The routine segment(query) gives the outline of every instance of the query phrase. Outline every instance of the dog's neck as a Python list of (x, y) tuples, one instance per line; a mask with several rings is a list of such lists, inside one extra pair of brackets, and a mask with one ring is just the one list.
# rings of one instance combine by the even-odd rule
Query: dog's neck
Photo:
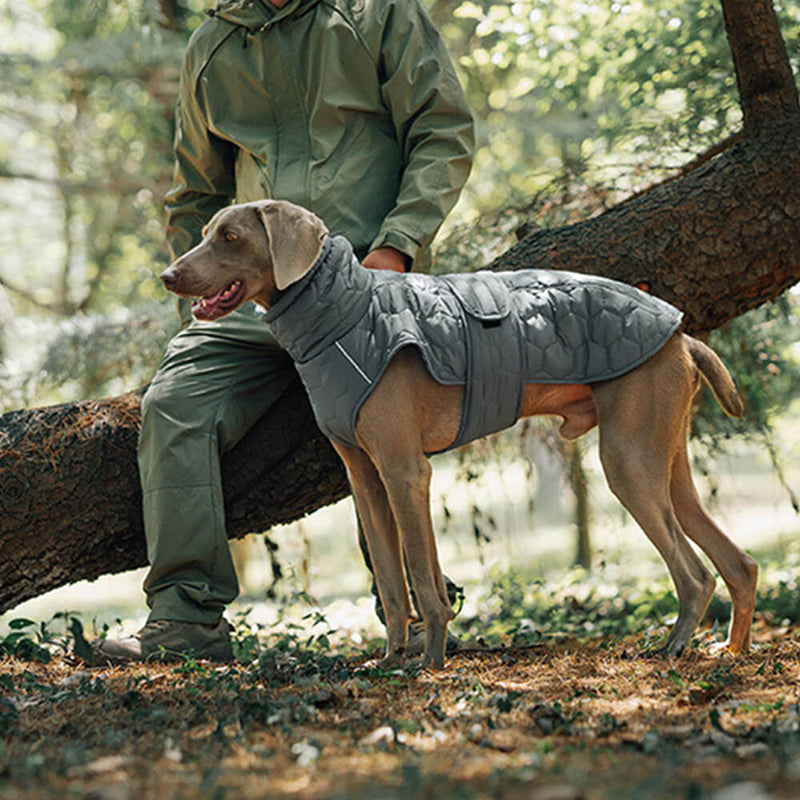
[(292, 292), (296, 291), (295, 284), (300, 284), (305, 282), (309, 275), (313, 273), (318, 267), (321, 261), (326, 257), (332, 246), (330, 237), (326, 237), (326, 243), (322, 248), (316, 260), (305, 269), (299, 279), (284, 289), (278, 289), (273, 273), (270, 277), (269, 284), (261, 289), (250, 299), (266, 311), (278, 303), (283, 296), (288, 292)]
[(327, 237), (318, 259), (306, 275), (286, 288), (277, 298), (261, 295), (260, 302), (267, 309), (266, 320), (278, 342), (297, 360), (302, 360), (315, 350), (320, 342), (349, 329), (363, 315), (365, 307), (369, 305), (369, 286), (377, 273), (363, 267), (355, 257), (348, 241), (342, 237)]

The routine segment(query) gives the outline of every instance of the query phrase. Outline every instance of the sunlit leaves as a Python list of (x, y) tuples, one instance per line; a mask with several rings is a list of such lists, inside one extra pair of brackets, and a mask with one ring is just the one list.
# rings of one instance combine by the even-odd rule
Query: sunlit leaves
[[(504, 181), (510, 168), (510, 181), (523, 197), (543, 185), (535, 176), (546, 172), (548, 181), (557, 170), (593, 170), (604, 179), (611, 165), (605, 154), (614, 151), (617, 174), (633, 166), (635, 151), (642, 161), (658, 151), (670, 166), (730, 131), (738, 122), (734, 75), (718, 0), (703, 0), (699, 3), (668, 0), (619, 3), (611, 0), (546, 2), (521, 0), (510, 3), (469, 0), (457, 6), (452, 15), (467, 43), (458, 59), (472, 105), (484, 122), (482, 144), (489, 150), (479, 158), (478, 168)], [(498, 192), (480, 198), (485, 208), (497, 203)]]

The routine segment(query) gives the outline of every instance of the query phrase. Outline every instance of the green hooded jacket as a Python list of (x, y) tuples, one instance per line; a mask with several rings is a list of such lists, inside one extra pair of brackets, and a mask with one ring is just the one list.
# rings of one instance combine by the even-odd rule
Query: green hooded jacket
[(346, 234), (359, 255), (381, 246), (392, 246), (409, 256), (417, 269), (426, 267), (427, 247), (460, 193), (470, 170), (474, 141), (473, 120), (451, 62), (437, 31), (417, 0), (290, 0), (279, 10), (267, 0), (222, 1), (191, 38), (185, 58), (176, 117), (174, 186), (167, 198), (168, 241), (174, 257), (200, 241), (202, 228), (216, 211), (229, 203), (274, 198), (289, 200), (313, 210), (333, 232)]

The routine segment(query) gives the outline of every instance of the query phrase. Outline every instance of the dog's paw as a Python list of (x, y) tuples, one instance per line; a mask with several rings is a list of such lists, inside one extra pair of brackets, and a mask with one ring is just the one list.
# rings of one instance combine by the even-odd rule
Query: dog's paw
[(388, 670), (397, 668), (405, 665), (405, 659), (394, 652), (378, 659), (371, 659), (362, 664), (360, 669), (367, 670)]
[(750, 652), (750, 644), (749, 640), (743, 643), (733, 643), (729, 638), (724, 641), (711, 643), (708, 647), (708, 651), (712, 656), (735, 655), (744, 655)]
[(663, 659), (683, 656), (685, 649), (685, 645), (678, 645), (666, 643), (665, 645), (655, 648), (648, 648), (639, 652), (638, 657), (642, 659)]

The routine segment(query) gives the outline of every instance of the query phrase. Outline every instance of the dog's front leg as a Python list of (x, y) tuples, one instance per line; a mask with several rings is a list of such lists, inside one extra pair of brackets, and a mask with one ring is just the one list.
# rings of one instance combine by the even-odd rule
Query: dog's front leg
[(396, 523), (405, 563), (425, 626), (426, 646), (422, 661), (423, 665), (441, 668), (444, 664), (448, 623), (453, 617), (438, 559), (430, 511), (430, 491), (431, 467), (424, 453), (441, 449), (452, 443), (458, 431), (462, 394), (461, 387), (442, 387), (430, 375), (415, 348), (405, 348), (395, 356), (360, 411), (356, 432), (358, 442), (377, 469)]
[(399, 530), (403, 552), (413, 588), (422, 612), (426, 633), (426, 645), (422, 663), (438, 669), (444, 666), (446, 646), (447, 625), (454, 615), (448, 601), (445, 584), (438, 558), (430, 512), (430, 490), (431, 466), (423, 454), (405, 453), (404, 457), (395, 452), (378, 465)]
[(385, 657), (377, 662), (378, 667), (395, 667), (405, 659), (408, 623), (412, 616), (412, 606), (404, 570), (399, 536), (385, 489), (377, 471), (367, 455), (362, 451), (334, 443), (334, 447), (346, 466), (357, 509), (364, 531), (371, 562), (386, 620), (387, 640)]

